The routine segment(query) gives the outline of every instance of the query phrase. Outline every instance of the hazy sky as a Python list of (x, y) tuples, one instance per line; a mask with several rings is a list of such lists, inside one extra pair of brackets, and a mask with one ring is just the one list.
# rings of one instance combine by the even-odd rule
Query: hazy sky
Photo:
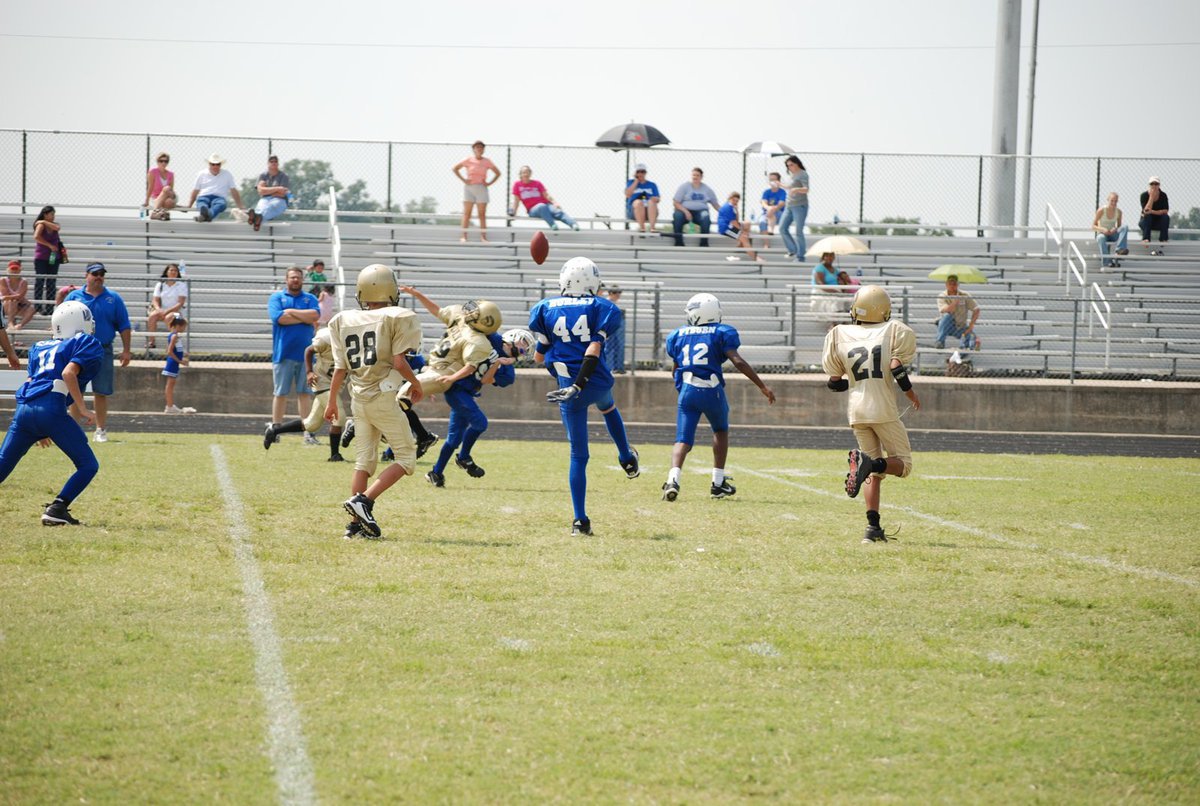
[[(996, 0), (785, 2), (502, 3), (467, 0), (429, 3), (373, 2), (206, 3), (60, 0), (54, 3), (5, 2), (0, 27), (0, 127), (301, 137), (585, 145), (611, 125), (633, 119), (657, 125), (681, 148), (738, 148), (755, 139), (779, 139), (802, 151), (871, 151), (975, 154), (990, 152)], [(1041, 9), (1034, 154), (1199, 157), (1200, 2), (1193, 0), (1045, 0)], [(1033, 1), (1025, 0), (1021, 89), (1022, 141)]]

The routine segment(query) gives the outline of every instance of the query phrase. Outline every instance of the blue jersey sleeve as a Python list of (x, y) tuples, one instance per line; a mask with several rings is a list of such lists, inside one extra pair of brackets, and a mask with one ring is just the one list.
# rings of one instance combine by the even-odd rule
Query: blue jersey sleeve
[(28, 361), (29, 377), (16, 392), (16, 402), (26, 403), (55, 392), (66, 398), (67, 392), (62, 382), (64, 371), (69, 363), (78, 364), (80, 368), (77, 376), (80, 387), (84, 386), (98, 374), (104, 354), (101, 344), (94, 336), (80, 333), (69, 339), (38, 342), (30, 350)]
[(740, 335), (736, 329), (728, 325), (722, 324), (718, 326), (719, 346), (719, 353), (722, 361), (727, 360), (726, 353), (731, 350), (736, 350), (741, 346)]

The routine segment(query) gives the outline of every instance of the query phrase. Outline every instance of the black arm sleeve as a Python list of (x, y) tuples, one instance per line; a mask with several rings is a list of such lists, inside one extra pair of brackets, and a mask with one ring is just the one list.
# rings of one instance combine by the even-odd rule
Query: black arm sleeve
[(834, 380), (828, 380), (827, 383), (828, 388), (835, 392), (843, 392), (848, 390), (849, 386), (848, 380), (845, 378), (841, 378)]
[(891, 373), (902, 391), (907, 392), (912, 389), (912, 384), (905, 367), (901, 365), (891, 368)]
[(585, 388), (587, 384), (599, 363), (599, 357), (592, 355), (585, 355), (580, 369), (572, 383), (581, 390)]

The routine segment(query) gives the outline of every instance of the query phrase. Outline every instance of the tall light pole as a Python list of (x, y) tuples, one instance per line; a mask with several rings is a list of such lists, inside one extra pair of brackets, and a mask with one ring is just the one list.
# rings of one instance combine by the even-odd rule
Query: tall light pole
[[(1021, 221), (1027, 229), (1029, 225), (1029, 212), (1031, 189), (1031, 161), (1035, 98), (1039, 16), (1040, 0), (1034, 0), (1032, 39), (1032, 46), (1029, 65), (1029, 80), (1027, 102), (1025, 142), (1023, 152), (1025, 156), (1024, 167)], [(1023, 234), (1028, 238), (1028, 228)]]
[(1018, 153), (1017, 132), (1018, 108), (1021, 4), (1020, 0), (999, 0), (996, 41), (992, 147), (989, 222), (992, 226), (1007, 228), (995, 231), (999, 235), (1009, 234), (1015, 215), (1016, 157)]

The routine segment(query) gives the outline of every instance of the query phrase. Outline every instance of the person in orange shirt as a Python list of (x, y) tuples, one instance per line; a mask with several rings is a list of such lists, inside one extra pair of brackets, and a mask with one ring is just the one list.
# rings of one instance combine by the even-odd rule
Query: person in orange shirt
[(491, 160), (483, 156), (486, 145), (481, 141), (476, 141), (472, 146), (473, 155), (457, 163), (452, 170), (464, 185), (464, 201), (461, 225), (462, 231), (460, 242), (466, 242), (470, 219), (473, 205), (477, 209), (482, 242), (487, 242), (486, 208), (489, 200), (488, 187), (496, 182), (502, 174)]

